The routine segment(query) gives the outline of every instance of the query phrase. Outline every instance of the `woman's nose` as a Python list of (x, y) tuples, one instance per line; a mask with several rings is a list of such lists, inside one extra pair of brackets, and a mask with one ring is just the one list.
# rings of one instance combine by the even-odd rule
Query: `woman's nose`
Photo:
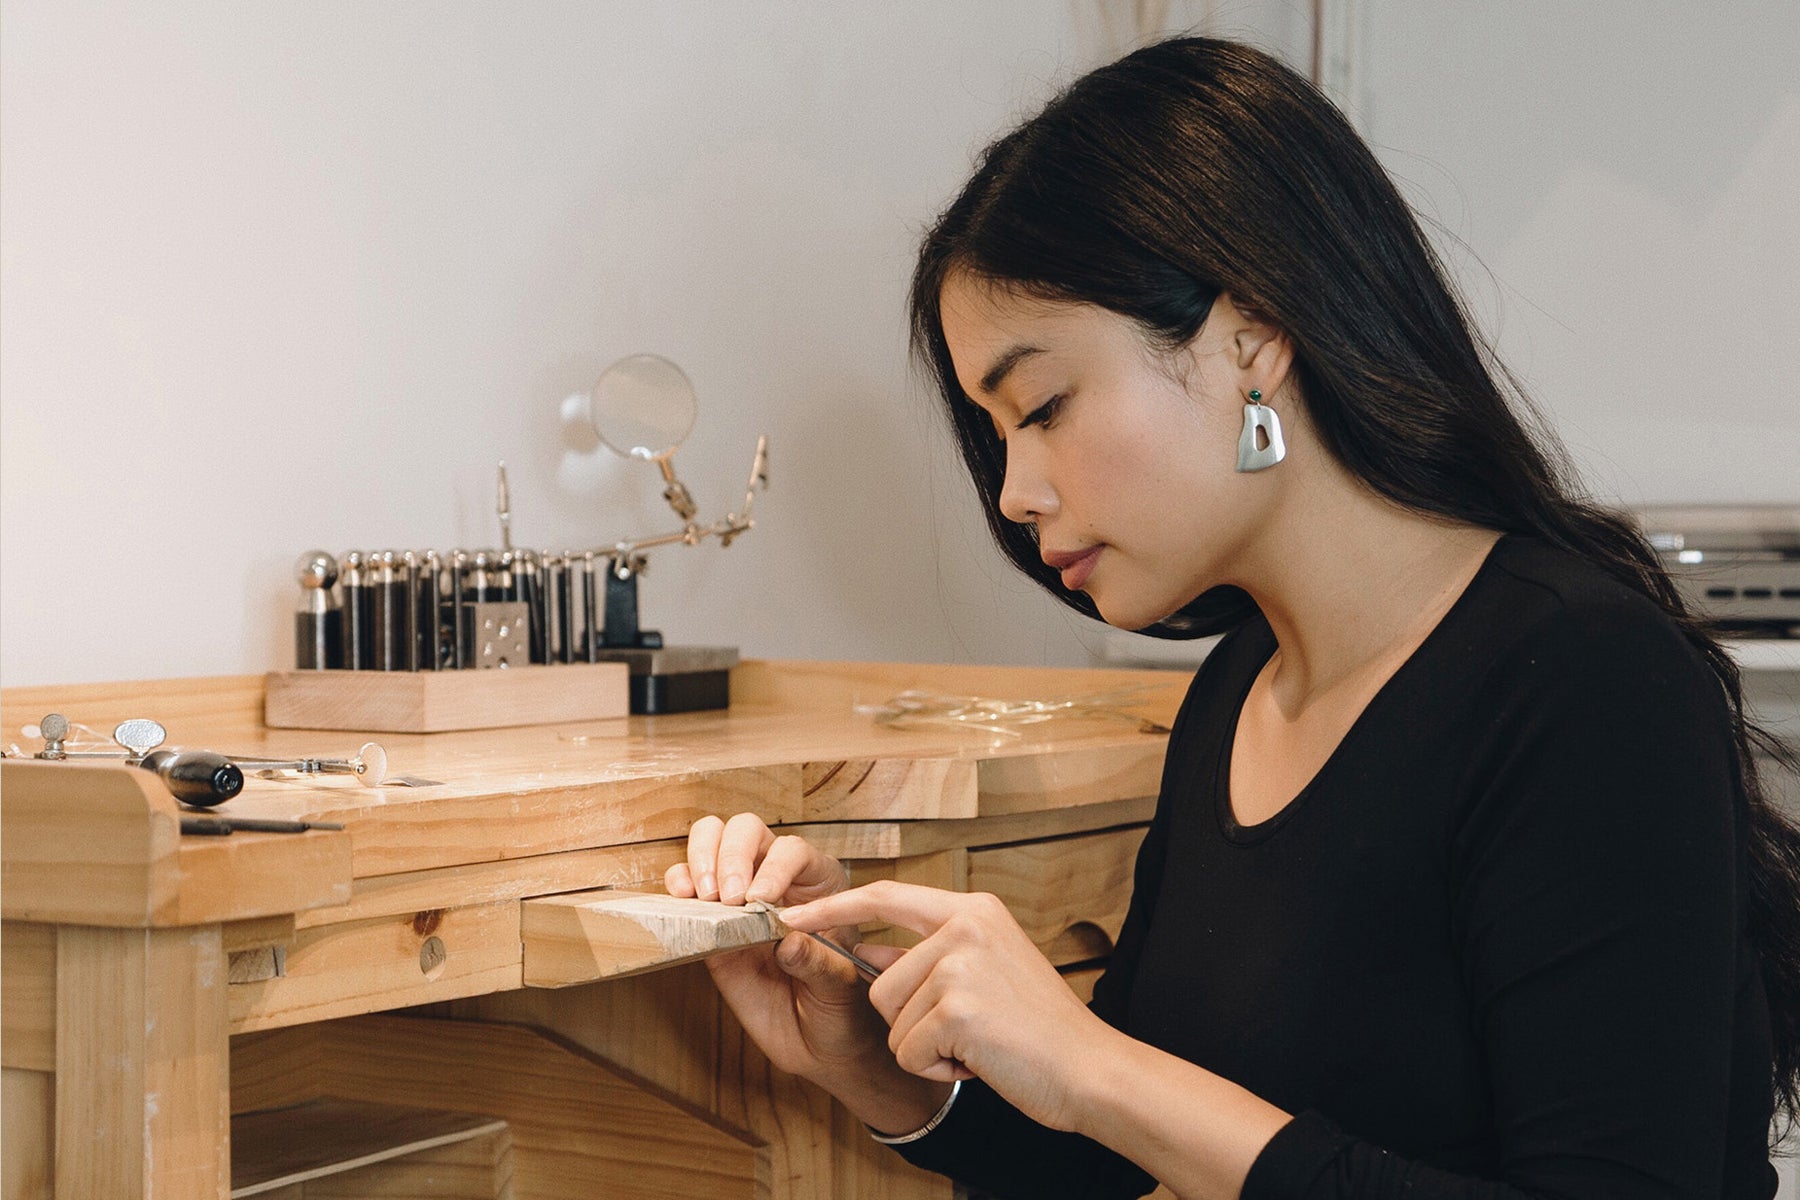
[(1015, 523), (1035, 523), (1055, 512), (1056, 499), (1039, 455), (1028, 446), (1029, 437), (1014, 437), (1004, 442), (1005, 470), (998, 504), (1002, 515)]

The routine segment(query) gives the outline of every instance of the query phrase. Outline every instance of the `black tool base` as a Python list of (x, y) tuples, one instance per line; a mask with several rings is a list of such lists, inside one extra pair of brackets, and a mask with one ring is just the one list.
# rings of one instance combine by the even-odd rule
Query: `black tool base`
[(657, 715), (728, 708), (729, 704), (729, 674), (740, 658), (736, 647), (681, 645), (650, 648), (601, 648), (596, 653), (601, 660), (627, 663), (629, 670), (629, 712), (634, 715)]
[(729, 670), (660, 674), (632, 675), (629, 680), (629, 711), (635, 715), (657, 715), (728, 708), (729, 704)]

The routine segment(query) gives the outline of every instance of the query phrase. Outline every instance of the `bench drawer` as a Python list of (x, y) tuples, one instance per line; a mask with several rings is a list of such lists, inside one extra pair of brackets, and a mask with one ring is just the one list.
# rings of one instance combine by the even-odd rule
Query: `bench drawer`
[(1141, 826), (1083, 835), (970, 850), (968, 857), (968, 889), (998, 895), (1049, 959), (1057, 966), (1103, 958), (1111, 953), (1129, 905), (1136, 855), (1146, 829)]

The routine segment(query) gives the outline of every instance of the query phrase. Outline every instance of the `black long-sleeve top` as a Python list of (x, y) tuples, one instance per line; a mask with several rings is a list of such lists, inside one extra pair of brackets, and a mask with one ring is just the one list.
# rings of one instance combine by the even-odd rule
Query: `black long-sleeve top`
[[(1758, 961), (1744, 934), (1744, 797), (1725, 703), (1715, 677), (1660, 609), (1590, 565), (1531, 538), (1504, 537), (1447, 615), (1369, 704), (1313, 780), (1273, 819), (1245, 828), (1233, 820), (1227, 784), (1237, 712), (1276, 641), (1260, 618), (1226, 636), (1195, 678), (1172, 733), (1158, 807), (1139, 856), (1132, 904), (1093, 1010), (1131, 1036), (1211, 1070), (1296, 1115), (1257, 1158), (1244, 1198), (1771, 1197), (1777, 1182), (1767, 1154), (1773, 1068), (1768, 1014)], [(977, 1080), (969, 1083), (941, 1128), (903, 1150), (910, 1160), (1004, 1197), (1128, 1197), (1155, 1186), (1143, 1170), (1095, 1142), (1034, 1124)]]

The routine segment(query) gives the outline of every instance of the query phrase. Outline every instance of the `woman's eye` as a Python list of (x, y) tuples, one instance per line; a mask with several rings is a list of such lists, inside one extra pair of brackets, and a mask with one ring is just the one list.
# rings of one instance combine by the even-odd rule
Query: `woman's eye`
[(1049, 427), (1056, 417), (1065, 398), (1065, 394), (1059, 394), (1052, 397), (1026, 415), (1018, 424), (1019, 429), (1035, 426)]

